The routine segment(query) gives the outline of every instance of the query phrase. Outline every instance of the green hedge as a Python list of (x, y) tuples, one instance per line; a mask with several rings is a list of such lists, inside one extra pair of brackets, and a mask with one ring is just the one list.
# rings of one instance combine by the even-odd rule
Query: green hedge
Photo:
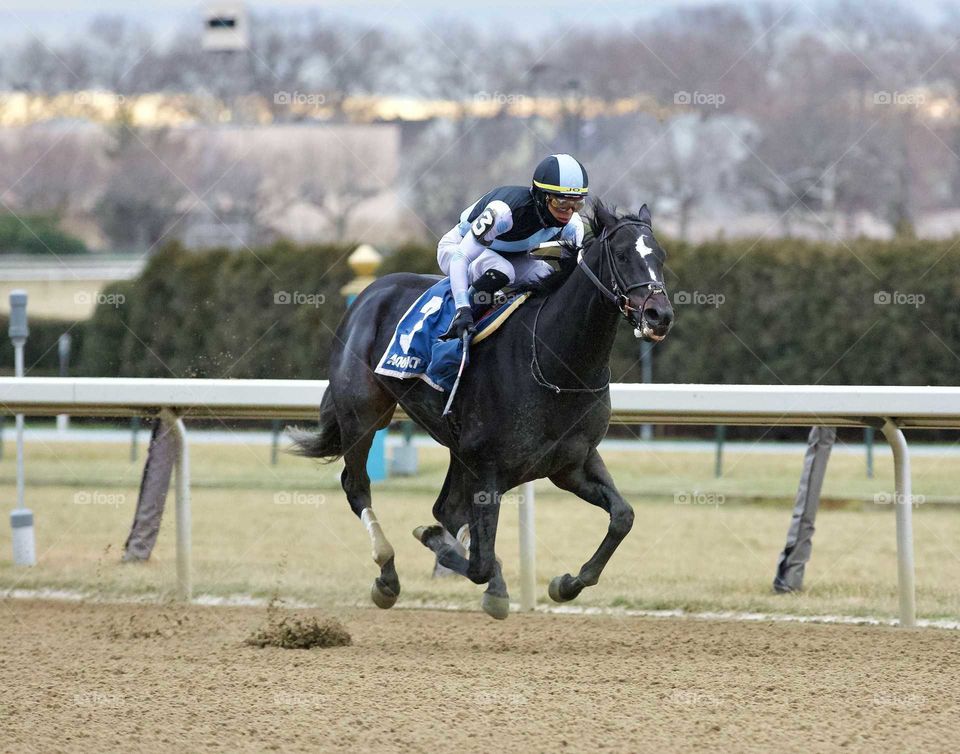
[[(941, 385), (957, 384), (960, 356), (960, 247), (953, 241), (857, 241), (845, 244), (826, 244), (796, 240), (718, 241), (692, 245), (661, 239), (668, 252), (666, 280), (677, 318), (669, 338), (654, 347), (654, 379), (658, 382), (699, 383)], [(640, 382), (639, 342), (624, 324), (618, 334), (611, 366), (615, 381)], [(384, 271), (408, 270), (437, 272), (434, 249), (407, 247), (384, 264)], [(874, 299), (886, 292), (892, 303), (880, 304)]]
[[(834, 245), (782, 240), (710, 242), (694, 246), (665, 242), (669, 252), (667, 280), (677, 319), (671, 335), (654, 349), (654, 377), (659, 382), (875, 384), (955, 384), (960, 358), (960, 253), (950, 241), (868, 242)], [(280, 244), (257, 251), (195, 253), (170, 245), (153, 257), (139, 280), (115, 284), (104, 292), (122, 305), (101, 305), (84, 329), (81, 368), (87, 375), (309, 378), (325, 376), (332, 334), (345, 308), (339, 289), (352, 276), (344, 260), (351, 247), (320, 246), (302, 247)], [(611, 364), (615, 381), (639, 381), (639, 341), (622, 325)], [(435, 252), (431, 247), (406, 246), (387, 256), (381, 274), (401, 270), (436, 272)], [(280, 304), (275, 297), (284, 291), (301, 303)], [(897, 300), (892, 304), (875, 303), (882, 291)]]
[(85, 253), (89, 251), (81, 240), (63, 232), (58, 228), (56, 219), (44, 215), (16, 216), (12, 214), (0, 214), (0, 254), (25, 254), (48, 255), (52, 252), (58, 256)]
[(177, 245), (167, 246), (154, 256), (137, 280), (113, 284), (105, 292), (104, 299), (124, 302), (120, 306), (100, 306), (87, 326), (88, 334), (82, 356), (82, 370), (86, 375), (159, 377), (318, 378), (325, 374), (332, 336), (346, 305), (338, 291), (352, 277), (345, 260), (348, 247), (328, 246), (294, 247), (284, 243), (253, 252), (217, 250), (201, 253), (190, 252)]
[[(670, 337), (655, 348), (655, 379), (660, 382), (924, 385), (955, 385), (960, 364), (960, 252), (953, 241), (861, 241), (837, 245), (785, 240), (757, 242), (746, 241), (705, 243), (697, 246), (671, 245), (667, 280), (674, 302), (680, 293), (700, 294), (699, 303), (675, 304), (676, 322)], [(620, 340), (621, 354), (629, 351)]]

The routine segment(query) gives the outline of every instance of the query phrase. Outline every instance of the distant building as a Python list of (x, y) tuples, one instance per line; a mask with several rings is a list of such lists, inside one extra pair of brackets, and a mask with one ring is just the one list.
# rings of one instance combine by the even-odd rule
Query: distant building
[(230, 53), (248, 50), (250, 41), (249, 16), (244, 3), (217, 2), (208, 4), (205, 10), (204, 17), (204, 31), (202, 39), (202, 46), (205, 51)]
[(202, 127), (183, 129), (178, 134), (189, 154), (216, 155), (217, 165), (205, 168), (210, 175), (223, 177), (199, 202), (193, 195), (185, 195), (179, 208), (187, 214), (177, 235), (187, 246), (201, 248), (216, 246), (239, 249), (281, 236), (298, 242), (367, 241), (375, 243), (394, 242), (409, 236), (403, 225), (404, 214), (398, 196), (400, 149), (400, 127), (392, 124), (330, 125), (294, 124), (245, 127)]
[(157, 144), (145, 135), (129, 165), (113, 166), (110, 156), (113, 143), (108, 130), (91, 123), (43, 123), (28, 127), (0, 128), (0, 152), (17, 158), (0, 165), (0, 178), (8, 174), (12, 188), (4, 199), (15, 212), (46, 211), (39, 201), (63, 207), (60, 226), (82, 239), (89, 249), (144, 252), (143, 246), (113, 249), (101, 230), (98, 204), (108, 186), (120, 176), (127, 178), (123, 186), (145, 201), (156, 199), (160, 210), (169, 214), (169, 227), (155, 247), (169, 240), (180, 240), (190, 248), (249, 248), (281, 237), (300, 242), (365, 241), (372, 243), (399, 243), (417, 235), (422, 228), (402, 206), (399, 196), (401, 128), (398, 124), (324, 124), (314, 123), (252, 126), (214, 125), (176, 127), (163, 132)]
[(28, 291), (30, 317), (72, 320), (81, 320), (90, 317), (98, 306), (108, 306), (118, 303), (101, 293), (110, 282), (133, 279), (138, 276), (146, 263), (146, 258), (134, 256), (66, 256), (58, 258), (51, 256), (16, 256), (4, 255), (0, 267), (0, 314), (9, 314), (9, 292), (17, 288)]

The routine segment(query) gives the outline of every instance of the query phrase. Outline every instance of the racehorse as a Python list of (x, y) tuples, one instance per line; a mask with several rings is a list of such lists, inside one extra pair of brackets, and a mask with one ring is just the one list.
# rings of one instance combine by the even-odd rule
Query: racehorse
[(495, 548), (501, 494), (525, 482), (544, 478), (609, 513), (609, 525), (601, 544), (575, 577), (568, 573), (551, 580), (548, 593), (557, 602), (572, 600), (586, 587), (594, 584), (635, 520), (632, 508), (619, 493), (597, 450), (610, 422), (609, 361), (619, 318), (624, 317), (648, 342), (664, 339), (673, 323), (673, 312), (663, 281), (665, 253), (653, 234), (651, 216), (645, 204), (636, 214), (623, 216), (595, 201), (590, 219), (593, 236), (581, 249), (565, 248), (559, 269), (537, 283), (529, 299), (513, 313), (494, 336), (474, 345), (450, 414), (442, 418), (445, 395), (419, 379), (400, 379), (374, 373), (400, 319), (423, 292), (441, 278), (404, 272), (386, 275), (368, 286), (348, 309), (339, 325), (331, 355), (329, 385), (321, 402), (319, 431), (290, 430), (297, 454), (346, 462), (340, 480), (352, 510), (367, 527), (379, 572), (370, 594), (378, 607), (391, 608), (401, 591), (393, 551), (373, 511), (366, 461), (376, 431), (389, 425), (397, 404), (450, 453), (450, 466), (432, 512), (437, 522), (467, 546), (468, 559), (446, 543), (440, 526), (418, 527), (413, 535), (437, 554), (440, 563), (478, 584), (488, 584), (480, 604), (490, 616), (506, 619), (510, 602)]

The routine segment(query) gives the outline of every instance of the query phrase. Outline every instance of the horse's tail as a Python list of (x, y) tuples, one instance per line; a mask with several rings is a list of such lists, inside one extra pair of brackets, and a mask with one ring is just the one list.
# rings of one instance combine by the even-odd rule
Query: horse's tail
[(288, 428), (287, 432), (294, 443), (293, 453), (304, 457), (321, 458), (328, 462), (334, 461), (343, 456), (342, 438), (332, 394), (328, 387), (321, 401), (319, 431), (309, 431), (298, 428)]

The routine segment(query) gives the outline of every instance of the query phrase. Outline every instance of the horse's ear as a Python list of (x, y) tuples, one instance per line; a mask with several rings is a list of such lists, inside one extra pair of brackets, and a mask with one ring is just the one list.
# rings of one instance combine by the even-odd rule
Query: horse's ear
[(609, 228), (613, 228), (617, 222), (617, 218), (615, 214), (607, 209), (605, 205), (598, 201), (595, 204), (595, 217), (600, 223), (602, 227)]
[(640, 221), (652, 227), (652, 217), (650, 212), (646, 203), (644, 203), (638, 212), (637, 216)]

